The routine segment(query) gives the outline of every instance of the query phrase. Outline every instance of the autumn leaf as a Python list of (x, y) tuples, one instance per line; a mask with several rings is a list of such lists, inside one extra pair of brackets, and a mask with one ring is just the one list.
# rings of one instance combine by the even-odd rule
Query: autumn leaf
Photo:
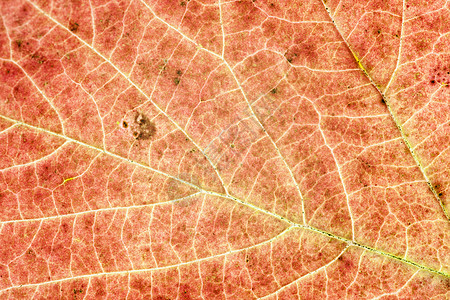
[(446, 299), (450, 298), (450, 228), (449, 224), (450, 152), (450, 7), (447, 1), (315, 0), (265, 1), (159, 0), (2, 0), (0, 6), (0, 299)]

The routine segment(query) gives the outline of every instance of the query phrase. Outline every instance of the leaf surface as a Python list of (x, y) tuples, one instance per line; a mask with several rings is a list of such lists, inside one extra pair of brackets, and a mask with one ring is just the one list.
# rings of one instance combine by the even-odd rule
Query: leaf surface
[(367, 299), (445, 299), (450, 296), (449, 155), (450, 43), (449, 7), (447, 1), (406, 1), (294, 0), (290, 1), (134, 0), (113, 1), (5, 0), (0, 5), (0, 294), (3, 299), (111, 298), (122, 299)]

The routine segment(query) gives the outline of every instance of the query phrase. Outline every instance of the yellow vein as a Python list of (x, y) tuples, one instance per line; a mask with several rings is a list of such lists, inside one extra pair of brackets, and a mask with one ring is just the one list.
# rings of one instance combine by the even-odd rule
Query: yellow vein
[[(422, 165), (419, 158), (414, 149), (411, 145), (405, 134), (401, 125), (396, 119), (393, 112), (391, 107), (387, 100), (387, 98), (369, 74), (360, 61), (348, 42), (343, 36), (337, 25), (334, 21), (328, 8), (324, 2), (324, 0), (320, 0), (330, 17), (337, 31), (346, 45), (353, 55), (355, 60), (362, 71), (371, 83), (381, 96), (383, 100), (386, 105), (389, 112), (400, 133), (403, 140), (415, 162), (424, 177), (429, 188), (434, 195), (440, 205), (443, 212), (446, 218), (450, 221), (450, 216), (445, 207), (438, 193), (431, 183), (431, 181), (426, 174), (425, 169)], [(403, 19), (402, 22), (403, 25)]]

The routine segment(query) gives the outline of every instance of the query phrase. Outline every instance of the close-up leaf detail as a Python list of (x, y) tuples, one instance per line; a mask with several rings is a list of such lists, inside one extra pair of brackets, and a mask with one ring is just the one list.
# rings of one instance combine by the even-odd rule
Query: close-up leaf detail
[(439, 0), (67, 0), (1, 0), (0, 5), (0, 299), (374, 299), (450, 299), (450, 1)]

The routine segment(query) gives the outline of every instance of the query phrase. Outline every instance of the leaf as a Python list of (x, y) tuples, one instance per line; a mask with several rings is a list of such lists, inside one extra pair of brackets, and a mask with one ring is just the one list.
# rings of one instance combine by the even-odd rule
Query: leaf
[(1, 2), (0, 43), (0, 298), (15, 299), (35, 298), (200, 299), (356, 299), (445, 299), (450, 296), (449, 215), (449, 109), (450, 73), (448, 5), (445, 1), (264, 1), (143, 1), (86, 1), (6, 0)]

